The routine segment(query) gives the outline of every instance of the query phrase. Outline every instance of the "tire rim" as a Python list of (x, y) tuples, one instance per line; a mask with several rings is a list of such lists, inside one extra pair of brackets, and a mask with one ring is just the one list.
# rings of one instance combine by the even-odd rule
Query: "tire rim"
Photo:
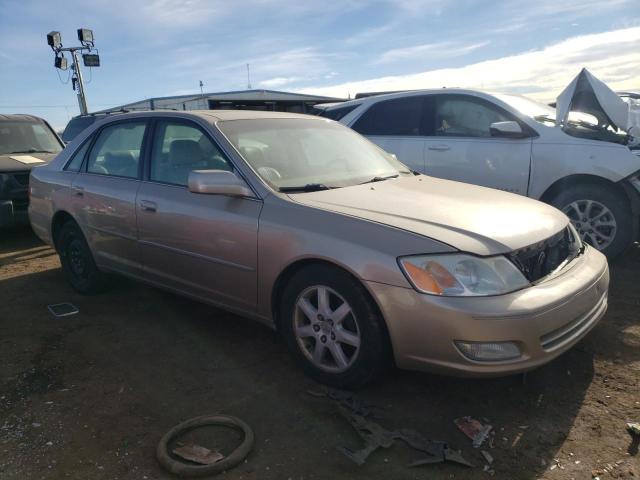
[(610, 209), (603, 204), (593, 200), (577, 200), (564, 207), (562, 211), (567, 215), (578, 232), (583, 241), (600, 250), (607, 248), (613, 241), (617, 232), (617, 224), (614, 216)]
[(351, 307), (345, 299), (335, 291), (326, 286), (310, 286), (300, 294), (296, 301), (294, 315), (294, 332), (297, 342), (303, 353), (314, 366), (322, 370), (334, 373), (344, 372), (352, 366), (360, 352), (361, 334), (356, 317)]
[(82, 278), (86, 278), (86, 271), (87, 265), (84, 250), (79, 240), (75, 239), (69, 243), (67, 250), (67, 257), (69, 261), (70, 271), (77, 277)]

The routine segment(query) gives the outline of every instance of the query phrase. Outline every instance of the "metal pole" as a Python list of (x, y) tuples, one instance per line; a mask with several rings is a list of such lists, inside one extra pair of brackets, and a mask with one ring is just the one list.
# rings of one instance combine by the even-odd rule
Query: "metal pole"
[(78, 56), (76, 50), (70, 50), (73, 57), (73, 69), (77, 78), (78, 90), (78, 101), (81, 115), (88, 115), (88, 109), (86, 99), (82, 74), (78, 60)]
[(250, 75), (250, 70), (248, 62), (246, 65), (247, 71), (247, 88), (249, 91), (252, 87), (251, 88)]

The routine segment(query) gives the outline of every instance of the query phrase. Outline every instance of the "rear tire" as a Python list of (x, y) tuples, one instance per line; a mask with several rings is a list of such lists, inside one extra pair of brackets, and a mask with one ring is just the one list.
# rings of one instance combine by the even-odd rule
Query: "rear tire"
[(349, 274), (337, 268), (324, 265), (315, 265), (303, 269), (293, 275), (284, 290), (280, 307), (279, 326), (289, 350), (308, 375), (319, 382), (340, 388), (358, 388), (376, 379), (391, 365), (391, 351), (384, 322), (372, 300), (361, 284)]
[(569, 218), (583, 240), (599, 250), (611, 260), (616, 258), (632, 245), (634, 228), (632, 213), (628, 200), (622, 193), (605, 186), (591, 184), (573, 185), (561, 192), (552, 199), (550, 203), (565, 213)]
[(89, 247), (83, 234), (78, 225), (74, 221), (69, 221), (64, 224), (60, 230), (56, 243), (64, 275), (72, 287), (78, 292), (85, 295), (98, 293), (106, 287), (106, 276), (100, 271), (96, 265)]

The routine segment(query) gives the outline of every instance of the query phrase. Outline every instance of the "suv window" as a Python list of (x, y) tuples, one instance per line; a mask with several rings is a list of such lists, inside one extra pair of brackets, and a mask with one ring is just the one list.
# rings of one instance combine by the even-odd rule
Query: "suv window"
[(465, 96), (439, 95), (437, 99), (435, 111), (435, 136), (481, 137), (491, 137), (490, 125), (495, 122), (515, 120), (496, 107), (480, 99)]
[(95, 122), (98, 118), (94, 116), (88, 116), (86, 117), (76, 117), (71, 119), (68, 123), (63, 132), (62, 136), (62, 140), (67, 143), (71, 141), (79, 134)]
[(138, 178), (140, 156), (146, 127), (146, 121), (136, 121), (134, 122), (126, 122), (110, 125), (102, 129), (90, 153), (87, 164), (87, 172), (130, 178)]
[(224, 170), (231, 171), (232, 167), (215, 144), (196, 126), (177, 121), (158, 121), (156, 128), (150, 167), (150, 180), (170, 184), (187, 186), (189, 173), (193, 170)]
[(423, 134), (422, 124), (424, 96), (410, 96), (389, 100), (381, 101), (372, 105), (356, 122), (352, 128), (359, 133), (366, 135), (411, 136), (418, 136)]

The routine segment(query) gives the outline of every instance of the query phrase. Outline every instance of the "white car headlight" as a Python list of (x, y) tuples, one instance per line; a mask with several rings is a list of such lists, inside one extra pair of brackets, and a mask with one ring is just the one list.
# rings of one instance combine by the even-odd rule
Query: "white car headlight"
[(529, 282), (513, 263), (503, 256), (485, 257), (477, 257), (466, 254), (440, 254), (434, 255), (407, 256), (399, 258), (399, 263), (403, 271), (414, 288), (420, 292), (429, 294), (445, 296), (487, 296), (504, 294), (527, 287)]

